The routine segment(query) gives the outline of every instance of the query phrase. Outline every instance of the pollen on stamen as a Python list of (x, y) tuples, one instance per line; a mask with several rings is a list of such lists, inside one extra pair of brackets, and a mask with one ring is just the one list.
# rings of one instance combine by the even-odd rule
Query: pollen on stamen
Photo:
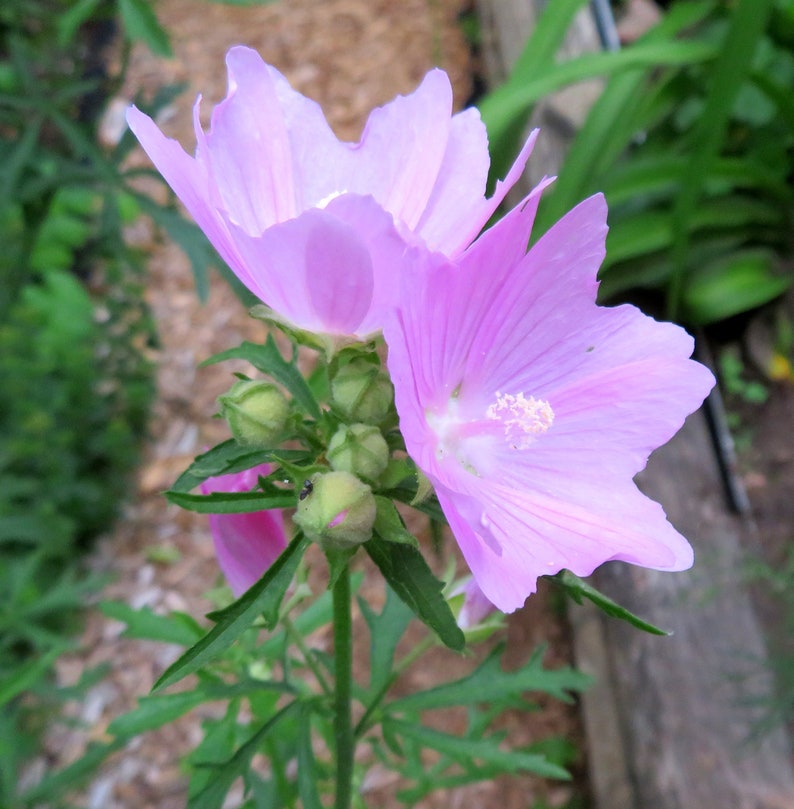
[(496, 401), (489, 406), (486, 413), (488, 419), (501, 421), (504, 426), (505, 436), (511, 447), (515, 449), (527, 449), (537, 437), (543, 434), (553, 425), (554, 413), (549, 403), (542, 399), (537, 399), (531, 396), (525, 397), (523, 393), (514, 394), (504, 394), (496, 391)]

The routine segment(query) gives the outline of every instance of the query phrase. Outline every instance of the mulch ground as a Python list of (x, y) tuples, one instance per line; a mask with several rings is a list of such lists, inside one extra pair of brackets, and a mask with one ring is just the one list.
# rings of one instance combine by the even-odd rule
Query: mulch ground
[[(437, 64), (449, 73), (459, 108), (471, 94), (473, 78), (472, 56), (457, 24), (457, 15), (470, 4), (462, 0), (287, 0), (269, 5), (240, 8), (192, 0), (160, 0), (157, 15), (172, 37), (175, 55), (171, 60), (157, 59), (142, 48), (134, 52), (125, 95), (129, 100), (139, 91), (151, 94), (166, 83), (187, 82), (188, 88), (159, 118), (162, 128), (192, 150), (191, 108), (197, 92), (204, 94), (204, 115), (225, 93), (224, 53), (234, 43), (247, 43), (283, 71), (297, 89), (320, 102), (340, 138), (356, 140), (369, 109), (412, 90), (428, 69)], [(233, 383), (232, 372), (246, 367), (232, 362), (197, 370), (200, 361), (245, 339), (263, 340), (264, 332), (215, 273), (208, 303), (200, 305), (186, 258), (142, 221), (129, 235), (150, 253), (146, 295), (157, 323), (160, 345), (156, 358), (158, 390), (144, 461), (121, 520), (112, 534), (100, 540), (89, 566), (111, 579), (99, 596), (164, 613), (176, 609), (200, 617), (212, 607), (205, 594), (220, 582), (206, 519), (168, 505), (161, 494), (201, 449), (227, 437), (224, 424), (214, 418), (217, 397)], [(110, 674), (90, 690), (84, 702), (71, 706), (77, 727), (54, 727), (30, 778), (45, 766), (65, 764), (77, 758), (90, 740), (103, 739), (110, 720), (132, 707), (179, 652), (179, 648), (123, 638), (123, 626), (91, 609), (79, 651), (59, 661), (58, 677), (61, 684), (74, 684), (86, 670), (106, 663)], [(77, 802), (88, 809), (176, 809), (185, 805), (186, 782), (178, 762), (202, 737), (198, 712), (159, 731), (140, 737), (103, 767)], [(420, 806), (525, 808), (542, 799), (548, 807), (562, 806), (573, 796), (572, 787), (525, 777), (441, 793)], [(524, 661), (539, 642), (549, 642), (549, 664), (570, 663), (567, 627), (542, 594), (509, 621), (508, 641), (512, 666)], [(525, 744), (552, 734), (581, 739), (576, 709), (549, 702), (539, 713), (508, 715), (506, 723), (515, 744)], [(403, 687), (422, 686), (468, 671), (472, 661), (440, 652)], [(394, 784), (375, 769), (370, 777), (369, 805), (395, 807)], [(376, 576), (369, 576), (364, 590), (376, 600), (381, 588)]]

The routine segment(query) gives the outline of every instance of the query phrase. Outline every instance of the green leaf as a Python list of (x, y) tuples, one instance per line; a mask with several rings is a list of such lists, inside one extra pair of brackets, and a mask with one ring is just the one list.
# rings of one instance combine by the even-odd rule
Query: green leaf
[(89, 20), (101, 0), (78, 0), (67, 10), (59, 14), (56, 20), (56, 24), (58, 43), (59, 47), (64, 48), (70, 45), (78, 28), (83, 24)]
[(53, 797), (59, 797), (66, 794), (92, 775), (100, 764), (110, 755), (124, 746), (124, 740), (116, 740), (107, 744), (95, 744), (90, 746), (76, 762), (51, 774), (47, 775), (33, 787), (18, 796), (20, 806), (37, 806), (43, 800), (51, 801)]
[(309, 543), (300, 532), (258, 582), (226, 609), (213, 614), (213, 620), (217, 621), (216, 626), (195, 645), (189, 649), (165, 671), (155, 684), (153, 690), (160, 690), (196, 671), (231, 645), (241, 634), (247, 630), (259, 615), (263, 615), (267, 627), (272, 628), (276, 623), (279, 608), (285, 592)]
[(208, 478), (240, 472), (265, 463), (277, 463), (282, 460), (299, 463), (307, 460), (307, 453), (303, 450), (268, 449), (262, 450), (243, 447), (233, 439), (229, 439), (195, 458), (192, 464), (179, 477), (167, 494), (190, 492)]
[(713, 59), (718, 51), (714, 46), (705, 42), (673, 42), (638, 44), (621, 51), (605, 53), (587, 54), (551, 67), (521, 84), (506, 84), (484, 100), (479, 108), (487, 127), (490, 141), (498, 142), (515, 127), (517, 121), (524, 121), (535, 103), (543, 97), (572, 83), (603, 75), (611, 75), (630, 69), (671, 65), (693, 64)]
[(411, 740), (426, 748), (434, 750), (450, 757), (457, 762), (480, 760), (498, 768), (500, 772), (515, 773), (520, 771), (531, 772), (543, 777), (570, 780), (570, 774), (563, 768), (551, 762), (541, 754), (524, 752), (519, 750), (506, 750), (501, 747), (499, 737), (489, 737), (478, 739), (463, 738), (431, 729), (417, 723), (389, 718), (383, 722), (389, 726), (389, 732)]
[(302, 704), (299, 716), (299, 731), (297, 751), (297, 774), (298, 790), (303, 809), (323, 809), (317, 786), (319, 780), (312, 744), (311, 712), (307, 704)]
[[(664, 89), (666, 82), (662, 81), (646, 86), (650, 67), (641, 66), (613, 76), (590, 111), (584, 124), (574, 137), (551, 193), (545, 196), (539, 212), (533, 236), (534, 240), (583, 197), (601, 187), (614, 162), (640, 130), (649, 124), (639, 112)], [(645, 35), (637, 44), (673, 42), (676, 35), (696, 25), (708, 16), (716, 7), (714, 0), (707, 0), (699, 2), (677, 3), (665, 14), (660, 23)], [(669, 103), (678, 103), (679, 97), (677, 93)]]
[(251, 759), (266, 738), (285, 718), (290, 717), (297, 710), (303, 706), (297, 701), (293, 701), (278, 712), (251, 736), (234, 754), (229, 760), (221, 764), (207, 764), (212, 770), (212, 775), (206, 787), (188, 801), (188, 809), (219, 809), (225, 797), (234, 781), (245, 774), (249, 768)]
[(419, 549), (419, 543), (415, 536), (408, 531), (392, 500), (382, 496), (376, 495), (376, 517), (373, 530), (379, 537), (389, 542), (410, 545)]
[(445, 645), (459, 651), (465, 647), (465, 637), (441, 592), (444, 585), (433, 574), (419, 550), (409, 545), (387, 542), (377, 536), (363, 545), (394, 592), (411, 608), (415, 615), (434, 631)]
[(295, 690), (283, 683), (257, 680), (244, 680), (228, 685), (212, 685), (195, 690), (170, 694), (157, 694), (140, 697), (136, 709), (114, 719), (108, 727), (108, 732), (118, 737), (128, 738), (162, 726), (176, 719), (201, 704), (216, 700), (226, 700), (255, 691), (267, 690), (293, 694)]
[(170, 491), (165, 493), (168, 501), (185, 509), (199, 513), (218, 514), (248, 513), (273, 509), (293, 508), (296, 504), (296, 498), (293, 490), (283, 491), (279, 490), (273, 493), (267, 493), (259, 491), (230, 493), (226, 492), (214, 492), (208, 495), (189, 494)]
[(682, 177), (682, 183), (672, 214), (674, 238), (673, 250), (674, 272), (668, 290), (668, 315), (675, 320), (681, 303), (688, 264), (688, 250), (690, 238), (689, 223), (696, 214), (704, 187), (704, 179), (711, 173), (711, 168), (723, 145), (731, 113), (739, 91), (750, 71), (753, 57), (773, 7), (772, 0), (739, 0), (731, 9), (729, 26), (716, 61), (711, 70), (707, 96), (703, 110), (692, 134), (693, 147), (689, 155), (688, 165)]
[(183, 613), (175, 613), (165, 616), (156, 614), (147, 606), (137, 610), (123, 602), (103, 601), (98, 605), (102, 614), (108, 617), (126, 623), (127, 629), (123, 632), (123, 637), (145, 639), (187, 646), (194, 644), (201, 636), (203, 631), (192, 617)]
[(45, 676), (59, 655), (63, 653), (66, 645), (50, 648), (41, 658), (33, 658), (13, 669), (11, 675), (0, 681), (0, 708), (20, 694), (28, 690)]
[(567, 667), (552, 670), (543, 667), (542, 660), (545, 648), (539, 647), (523, 667), (513, 671), (503, 671), (499, 658), (504, 650), (504, 644), (499, 644), (474, 672), (458, 680), (405, 696), (387, 703), (384, 710), (390, 715), (428, 710), (489, 703), (503, 703), (514, 706), (525, 704), (525, 695), (529, 692), (542, 692), (565, 702), (571, 702), (570, 692), (583, 691), (593, 682), (588, 675)]
[(159, 204), (146, 195), (130, 191), (144, 212), (152, 218), (156, 225), (166, 231), (168, 235), (182, 250), (189, 259), (199, 301), (206, 303), (209, 293), (208, 267), (212, 265), (222, 266), (223, 262), (219, 260), (214, 250), (201, 230), (193, 223), (185, 219), (179, 211)]
[(549, 577), (551, 581), (563, 587), (568, 594), (576, 603), (581, 604), (583, 598), (587, 598), (609, 616), (625, 621), (639, 629), (654, 635), (667, 636), (671, 634), (640, 618), (567, 570), (563, 570), (555, 576)]
[(128, 39), (132, 41), (140, 40), (144, 42), (155, 55), (168, 58), (173, 56), (168, 36), (159, 23), (149, 0), (118, 0), (119, 8)]
[(358, 599), (359, 606), (369, 629), (370, 637), (370, 654), (369, 669), (370, 673), (369, 692), (370, 699), (376, 697), (391, 682), (395, 649), (406, 630), (413, 615), (411, 609), (399, 599), (391, 588), (387, 587), (385, 604), (381, 613), (377, 615), (362, 598)]
[(747, 250), (727, 256), (720, 260), (699, 268), (688, 275), (683, 295), (684, 311), (689, 321), (701, 325), (706, 325), (749, 310), (769, 302), (780, 296), (791, 286), (793, 277), (775, 274), (773, 255), (767, 250)]
[(268, 335), (265, 346), (246, 341), (239, 346), (215, 355), (202, 363), (202, 366), (210, 365), (228, 359), (242, 359), (249, 362), (260, 371), (270, 376), (285, 387), (306, 412), (315, 419), (319, 419), (321, 414), (320, 408), (303, 376), (297, 366), (297, 351), (293, 350), (293, 359), (288, 362), (282, 356), (272, 335)]

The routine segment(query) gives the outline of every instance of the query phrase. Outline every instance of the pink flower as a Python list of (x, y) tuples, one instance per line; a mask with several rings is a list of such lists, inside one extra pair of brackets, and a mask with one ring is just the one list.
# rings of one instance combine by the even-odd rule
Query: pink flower
[(464, 630), (472, 629), (483, 622), (494, 610), (494, 605), (486, 597), (474, 579), (469, 578), (453, 589), (452, 596), (463, 594), (464, 600), (457, 617), (457, 622), (460, 628)]
[(596, 275), (605, 252), (606, 206), (601, 194), (588, 199), (566, 215), (526, 253), (526, 248), (541, 187), (485, 234), (454, 264), (437, 256), (419, 256), (404, 274), (404, 289), (398, 309), (384, 328), (402, 433), (409, 453), (435, 486), (441, 506), (475, 578), (486, 597), (503, 612), (515, 611), (536, 588), (537, 577), (566, 568), (583, 577), (607, 560), (621, 560), (660, 570), (686, 570), (693, 560), (692, 548), (667, 520), (661, 507), (640, 493), (631, 479), (644, 467), (651, 451), (670, 439), (715, 383), (709, 370), (689, 359), (694, 341), (678, 326), (654, 321), (629, 304), (607, 309), (596, 305)]
[[(235, 596), (239, 597), (257, 581), (279, 556), (286, 546), (286, 538), (281, 510), (267, 510), (257, 512), (233, 514), (210, 514), (209, 519), (217, 560)], [(266, 476), (270, 471), (269, 465), (265, 464), (242, 472), (229, 474), (207, 479), (200, 487), (203, 495), (214, 492), (245, 492), (253, 490), (259, 476)]]
[(492, 198), (483, 197), (489, 165), (487, 136), (478, 112), (472, 108), (451, 117), (452, 93), (447, 74), (437, 69), (430, 72), (415, 92), (372, 111), (359, 143), (339, 142), (316, 103), (294, 91), (283, 76), (249, 48), (237, 46), (227, 52), (228, 96), (213, 110), (210, 133), (203, 132), (198, 119), (199, 101), (193, 111), (198, 150), (194, 159), (161, 133), (151, 119), (133, 107), (128, 112), (127, 121), (154, 163), (231, 269), (255, 295), (303, 330), (362, 336), (379, 331), (396, 293), (406, 242), (455, 257), (474, 239), (523, 170), (534, 140), (534, 133)]

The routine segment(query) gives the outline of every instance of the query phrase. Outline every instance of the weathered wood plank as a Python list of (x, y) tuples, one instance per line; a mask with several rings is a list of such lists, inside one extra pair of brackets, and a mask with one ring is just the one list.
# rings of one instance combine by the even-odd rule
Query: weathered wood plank
[[(729, 512), (704, 417), (696, 413), (673, 441), (656, 453), (639, 480), (642, 490), (664, 505), (671, 522), (694, 543), (697, 560), (694, 570), (679, 574), (659, 573), (616, 563), (605, 565), (596, 576), (596, 585), (616, 600), (651, 621), (674, 632), (672, 638), (655, 638), (602, 615), (594, 609), (573, 607), (571, 616), (578, 667), (597, 675), (597, 685), (582, 700), (592, 784), (597, 809), (792, 809), (794, 805), (794, 770), (789, 739), (781, 728), (752, 743), (752, 731), (760, 716), (751, 700), (772, 690), (763, 636), (742, 580), (742, 539), (753, 525)], [(479, 0), (485, 63), (492, 81), (503, 80), (530, 32), (542, 0)], [(532, 122), (544, 128), (530, 164), (532, 172), (523, 192), (538, 178), (557, 171), (571, 133), (586, 112), (593, 91), (544, 104)], [(581, 13), (565, 46), (570, 54), (599, 49), (595, 26)]]

